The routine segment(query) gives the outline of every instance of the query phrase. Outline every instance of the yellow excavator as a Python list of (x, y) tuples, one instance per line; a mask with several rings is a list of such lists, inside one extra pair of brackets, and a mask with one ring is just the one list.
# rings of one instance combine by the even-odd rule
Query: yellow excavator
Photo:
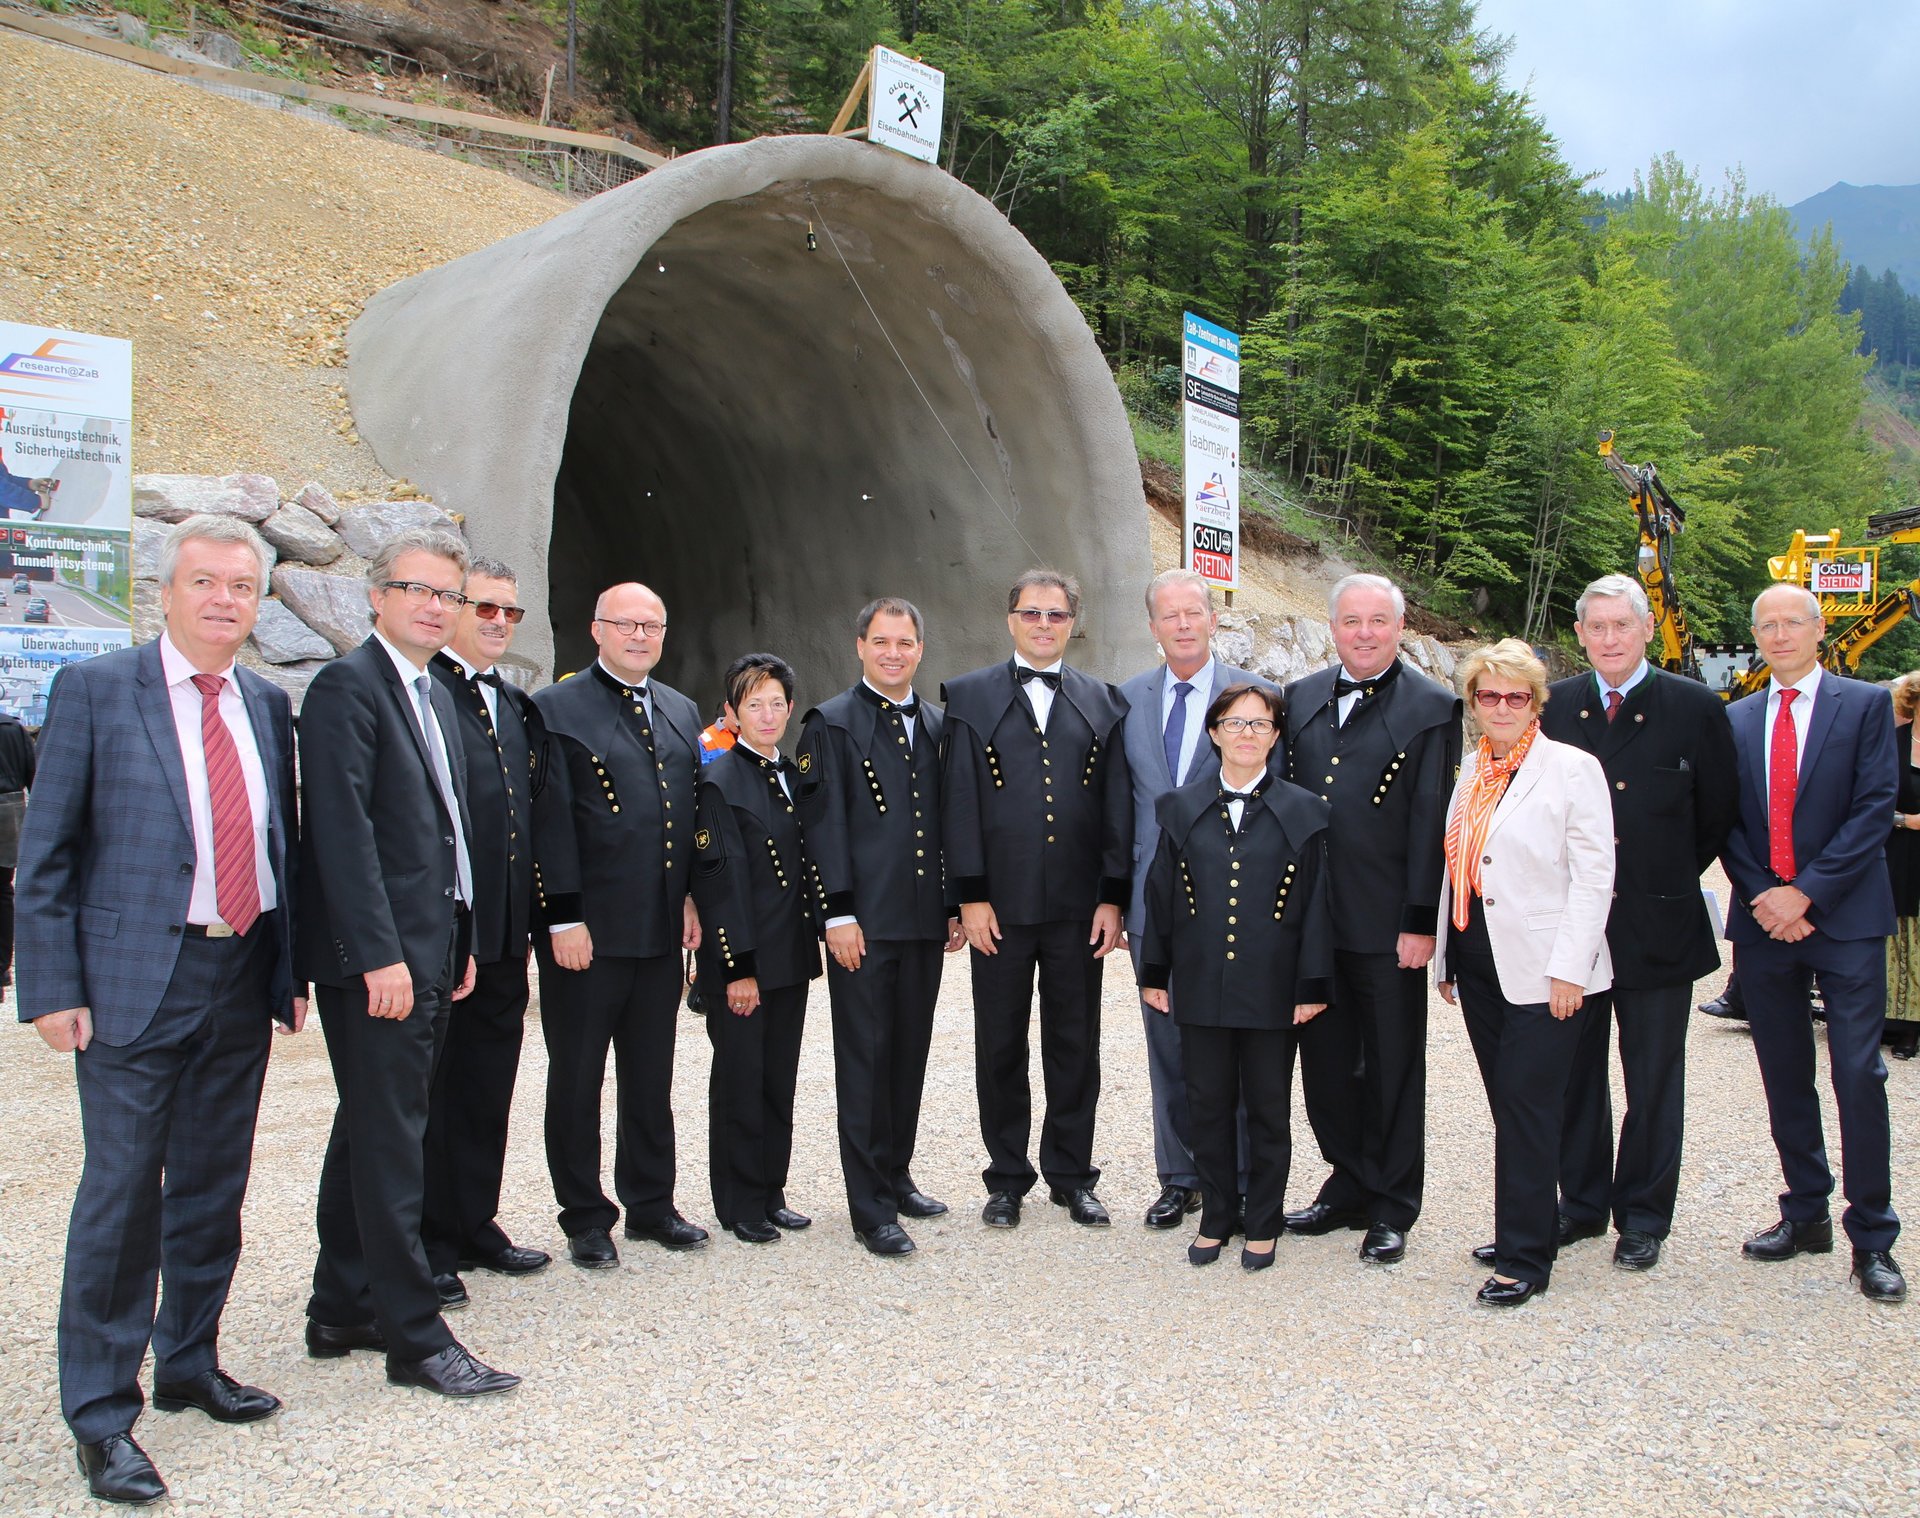
[[(1817, 535), (1796, 529), (1786, 553), (1768, 559), (1769, 576), (1777, 582), (1803, 584), (1818, 595), (1829, 629), (1821, 661), (1825, 669), (1852, 676), (1867, 651), (1906, 616), (1920, 620), (1920, 577), (1879, 595), (1879, 554), (1886, 545), (1920, 543), (1920, 506), (1870, 515), (1864, 544), (1847, 546), (1838, 527)], [(1703, 679), (1699, 652), (1688, 626), (1672, 571), (1672, 540), (1684, 527), (1684, 511), (1665, 489), (1653, 464), (1628, 465), (1613, 452), (1614, 433), (1600, 432), (1598, 452), (1608, 468), (1628, 489), (1640, 534), (1636, 566), (1656, 622), (1658, 652), (1653, 661), (1662, 668)], [(1722, 694), (1731, 701), (1765, 687), (1769, 668), (1756, 655), (1726, 679)]]

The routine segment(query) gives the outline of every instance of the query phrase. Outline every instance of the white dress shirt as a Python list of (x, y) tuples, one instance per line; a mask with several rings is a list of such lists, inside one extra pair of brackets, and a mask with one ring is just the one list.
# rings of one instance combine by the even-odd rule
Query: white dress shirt
[(643, 702), (647, 726), (652, 728), (654, 715), (649, 683), (646, 679), (636, 682), (610, 668), (602, 658), (596, 661), (607, 676), (624, 688), (632, 691)]
[[(1821, 667), (1817, 664), (1791, 687), (1800, 693), (1789, 708), (1795, 730), (1799, 772), (1804, 773), (1808, 759), (1808, 737), (1812, 711), (1822, 673)], [(1773, 737), (1780, 702), (1779, 693), (1782, 687), (1776, 679), (1770, 678), (1763, 733), (1764, 745), (1762, 775), (1763, 794), (1770, 783)]]
[[(198, 671), (163, 632), (159, 641), (161, 662), (184, 767), (195, 850), (195, 865), (187, 921), (202, 926), (220, 923), (215, 876), (210, 791), (204, 744), (202, 695), (192, 678)], [(233, 738), (239, 758), (252, 817), (255, 846), (255, 871), (262, 914), (277, 908), (277, 885), (271, 867), (267, 846), (269, 807), (266, 777), (250, 719), (236, 677), (234, 664), (217, 673), (223, 681), (218, 700), (218, 712)]]
[[(899, 714), (903, 724), (909, 747), (914, 743), (917, 718), (917, 704), (916, 713), (910, 713), (902, 709)], [(894, 701), (871, 682), (863, 677), (862, 684), (886, 701)], [(907, 702), (917, 702), (911, 686), (906, 698)], [(893, 702), (896, 707), (900, 707), (903, 703)]]
[(1246, 803), (1244, 799), (1250, 796), (1259, 783), (1258, 780), (1244, 788), (1235, 787), (1227, 783), (1223, 775), (1222, 782), (1222, 790), (1232, 798), (1228, 800), (1227, 805), (1232, 827), (1236, 834), (1240, 831)]
[[(450, 769), (452, 746), (431, 702), (430, 689), (425, 719), (433, 722), (437, 745), (429, 744), (429, 748), (436, 756), (436, 783), (447, 807), (453, 809), (448, 818), (452, 826), (456, 851), (456, 891), (461, 904), (471, 906), (472, 874), (465, 829), (457, 813), (456, 791)], [(428, 673), (416, 665), (376, 629), (372, 635), (391, 660), (403, 684), (406, 704), (417, 725), (423, 720), (416, 681)]]
[[(1337, 726), (1343, 726), (1353, 709), (1364, 693), (1360, 691), (1351, 691), (1337, 699)], [(1369, 680), (1377, 680), (1386, 673), (1384, 669), (1374, 676), (1368, 677), (1357, 676), (1342, 663), (1339, 668), (1340, 674), (1350, 681), (1358, 683), (1364, 683)]]
[[(1177, 772), (1171, 778), (1176, 788), (1187, 777), (1205, 725), (1205, 715), (1213, 690), (1215, 662), (1211, 654), (1204, 665), (1185, 682), (1193, 687), (1187, 697)], [(1160, 733), (1164, 736), (1176, 699), (1175, 686), (1182, 679), (1169, 668), (1164, 671), (1160, 716)]]
[(1647, 677), (1649, 667), (1647, 661), (1643, 658), (1628, 677), (1618, 686), (1609, 685), (1603, 676), (1595, 669), (1594, 676), (1603, 709), (1611, 692), (1618, 691), (1623, 702), (1633, 689)]
[[(1038, 727), (1045, 732), (1055, 692), (1045, 681), (1034, 680), (1026, 682), (1022, 687), (1032, 707)], [(1044, 672), (1061, 672), (1064, 660), (1057, 660), (1047, 666), (1035, 666), (1016, 651), (1013, 657), (1016, 667), (1032, 668)]]
[[(498, 731), (498, 704), (500, 693), (497, 687), (483, 681), (478, 686), (482, 698), (488, 712), (490, 724)], [(449, 645), (442, 651), (458, 665), (471, 684), (478, 675), (487, 672), (468, 660)]]

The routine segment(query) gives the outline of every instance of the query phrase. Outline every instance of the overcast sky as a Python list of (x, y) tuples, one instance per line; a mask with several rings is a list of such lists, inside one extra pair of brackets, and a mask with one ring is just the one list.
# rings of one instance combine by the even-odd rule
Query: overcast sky
[(1598, 172), (1597, 186), (1609, 191), (1631, 188), (1634, 172), (1669, 149), (1716, 187), (1727, 169), (1743, 166), (1751, 190), (1768, 192), (1789, 206), (1837, 182), (1898, 185), (1920, 183), (1920, 129), (1915, 116), (1915, 76), (1920, 64), (1920, 3), (1911, 0), (1518, 0), (1477, 0), (1481, 26), (1512, 38), (1507, 82), (1527, 89), (1576, 172)]

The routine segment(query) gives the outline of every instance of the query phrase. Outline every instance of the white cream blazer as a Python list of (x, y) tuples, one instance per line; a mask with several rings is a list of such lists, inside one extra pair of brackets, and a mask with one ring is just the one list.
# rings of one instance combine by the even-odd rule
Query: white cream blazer
[[(1503, 996), (1513, 1004), (1545, 1003), (1550, 997), (1549, 978), (1582, 985), (1588, 994), (1611, 988), (1612, 968), (1605, 936), (1611, 906), (1615, 865), (1612, 806), (1607, 782), (1599, 761), (1585, 750), (1537, 735), (1494, 811), (1482, 855), (1481, 884), (1486, 926)], [(1443, 866), (1437, 946), (1433, 962), (1436, 982), (1444, 978), (1453, 894)], [(1448, 810), (1449, 823), (1469, 789), (1478, 759), (1477, 744), (1468, 747)]]

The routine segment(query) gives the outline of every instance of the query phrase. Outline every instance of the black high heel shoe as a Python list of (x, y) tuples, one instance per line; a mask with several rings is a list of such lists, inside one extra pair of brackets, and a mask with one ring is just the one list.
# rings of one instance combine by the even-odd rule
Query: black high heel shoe
[(1204, 1246), (1191, 1242), (1187, 1247), (1187, 1256), (1190, 1264), (1197, 1267), (1209, 1265), (1217, 1261), (1222, 1251), (1223, 1241)]
[(1240, 1262), (1243, 1269), (1250, 1272), (1263, 1270), (1272, 1266), (1275, 1262), (1277, 1251), (1277, 1240), (1275, 1245), (1264, 1252), (1257, 1252), (1249, 1247), (1243, 1247)]
[(1490, 1277), (1477, 1292), (1477, 1300), (1482, 1304), (1495, 1307), (1513, 1307), (1521, 1305), (1547, 1290), (1545, 1285), (1521, 1280), (1505, 1281)]

